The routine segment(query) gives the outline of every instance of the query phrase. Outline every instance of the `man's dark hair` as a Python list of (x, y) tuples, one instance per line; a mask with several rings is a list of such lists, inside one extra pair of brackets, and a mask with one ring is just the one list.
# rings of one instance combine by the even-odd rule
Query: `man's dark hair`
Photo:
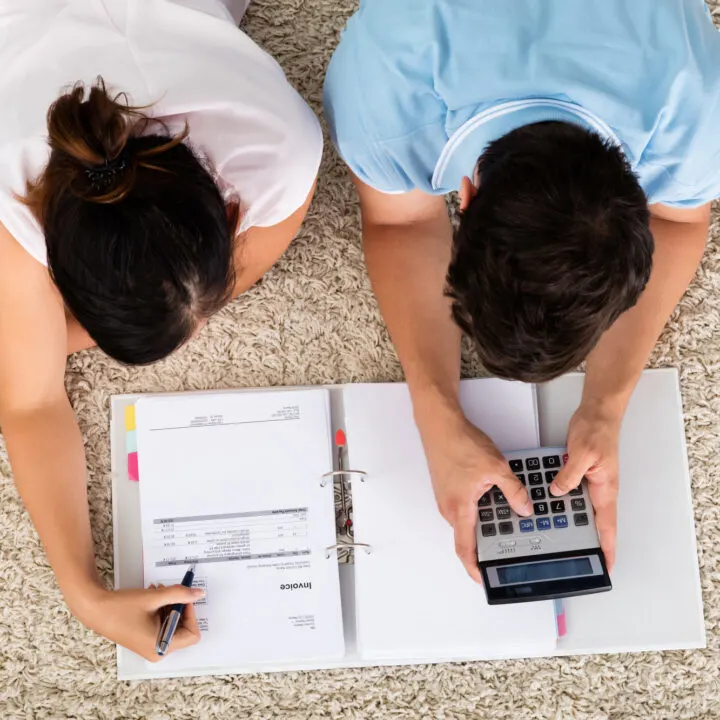
[(568, 123), (546, 122), (520, 127), (490, 144), (479, 160), (480, 188), (459, 220), (447, 282), (447, 294), (453, 300), (452, 311), (457, 324), (477, 342), (479, 355), (486, 368), (497, 376), (531, 382), (544, 382), (579, 366), (617, 317), (636, 303), (650, 276), (654, 246), (646, 197), (621, 150), (592, 133)]
[(29, 183), (24, 201), (33, 211), (45, 233), (49, 271), (68, 309), (104, 352), (127, 364), (146, 364), (165, 357), (190, 338), (200, 323), (224, 305), (231, 295), (234, 283), (234, 238), (238, 215), (237, 204), (227, 206), (210, 172), (183, 141), (188, 131), (172, 137), (163, 126), (156, 135), (145, 132), (152, 121), (124, 101), (124, 96), (110, 97), (101, 79), (88, 92), (80, 84), (59, 98), (48, 112), (49, 162), (41, 177)]

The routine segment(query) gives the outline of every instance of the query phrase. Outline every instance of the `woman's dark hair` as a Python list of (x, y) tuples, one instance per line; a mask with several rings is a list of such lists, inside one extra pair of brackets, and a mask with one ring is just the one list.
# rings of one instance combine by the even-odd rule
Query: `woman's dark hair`
[(480, 189), (462, 214), (454, 240), (454, 251), (448, 274), (447, 295), (453, 299), (453, 315), (458, 325), (476, 341), (479, 355), (487, 369), (501, 377), (532, 382), (543, 382), (577, 367), (594, 348), (604, 331), (625, 311), (636, 303), (649, 278), (654, 248), (646, 197), (621, 150), (582, 128), (558, 121), (524, 126), (492, 142), (479, 160)]
[(68, 309), (104, 352), (127, 364), (146, 364), (167, 356), (190, 338), (200, 322), (222, 307), (230, 298), (234, 284), (234, 237), (238, 222), (238, 204), (227, 206), (209, 170), (184, 142), (188, 130), (172, 137), (165, 128), (128, 104), (124, 94), (110, 97), (101, 78), (88, 91), (78, 84), (49, 107), (47, 121), (50, 150), (49, 163), (40, 177), (28, 184), (25, 199), (45, 231), (49, 271)]

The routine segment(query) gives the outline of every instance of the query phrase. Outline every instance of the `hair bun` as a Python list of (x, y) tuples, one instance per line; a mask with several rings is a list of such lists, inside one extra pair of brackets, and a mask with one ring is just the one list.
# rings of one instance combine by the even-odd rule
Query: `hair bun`
[(143, 116), (138, 110), (128, 105), (126, 96), (122, 93), (112, 98), (108, 93), (103, 79), (99, 77), (88, 93), (84, 85), (80, 83), (64, 94), (49, 108), (47, 120), (50, 149), (57, 157), (56, 171), (64, 174), (71, 190), (81, 198), (91, 201), (105, 203), (115, 202), (125, 197), (131, 188), (134, 176), (133, 160), (127, 146), (132, 128)]

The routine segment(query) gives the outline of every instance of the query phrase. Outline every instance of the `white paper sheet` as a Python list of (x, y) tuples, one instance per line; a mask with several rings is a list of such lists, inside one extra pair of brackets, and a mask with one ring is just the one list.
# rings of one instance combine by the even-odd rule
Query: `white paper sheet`
[[(488, 607), (483, 589), (469, 578), (454, 553), (453, 531), (438, 513), (420, 438), (414, 423), (409, 393), (405, 385), (358, 385), (345, 388), (344, 401), (350, 466), (368, 472), (366, 482), (352, 479), (355, 539), (372, 545), (372, 554), (356, 551), (356, 606), (359, 650), (364, 658), (408, 657), (432, 657), (436, 659), (484, 658), (551, 653), (556, 645), (556, 628), (552, 602), (533, 603)], [(463, 381), (460, 395), (467, 416), (494, 439), (503, 451), (538, 447), (539, 437), (533, 386), (490, 379)]]
[(145, 583), (178, 583), (190, 562), (197, 562), (196, 578), (207, 590), (207, 600), (196, 606), (203, 636), (199, 645), (170, 655), (162, 661), (166, 670), (294, 660), (340, 658), (344, 653), (344, 646), (337, 561), (326, 559), (325, 548), (336, 541), (332, 482), (321, 488), (321, 475), (332, 468), (329, 397), (327, 390), (288, 392), (196, 395), (142, 399), (136, 404), (136, 413)]

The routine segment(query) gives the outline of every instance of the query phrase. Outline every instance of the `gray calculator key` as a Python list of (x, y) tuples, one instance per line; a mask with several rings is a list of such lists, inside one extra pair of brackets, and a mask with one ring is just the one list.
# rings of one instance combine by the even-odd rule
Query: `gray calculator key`
[(585, 513), (575, 513), (574, 516), (574, 522), (575, 526), (585, 526), (589, 524), (588, 515)]
[(552, 513), (565, 513), (565, 502), (562, 500), (555, 500), (550, 503)]
[(545, 475), (546, 481), (549, 484), (553, 482), (558, 473), (558, 471), (546, 471)]
[(493, 491), (493, 498), (496, 505), (507, 505), (507, 500), (504, 495), (501, 491)]
[(482, 536), (485, 537), (496, 536), (496, 528), (494, 524), (482, 524), (481, 527)]
[(523, 462), (519, 458), (515, 460), (510, 460), (509, 463), (510, 467), (513, 472), (522, 472), (524, 468), (523, 467)]
[(510, 518), (511, 514), (510, 508), (507, 505), (502, 507), (497, 507), (495, 513), (496, 511), (496, 516), (498, 520)]
[(530, 489), (530, 493), (532, 500), (544, 500), (546, 497), (545, 489), (542, 487), (534, 487)]
[(544, 515), (548, 514), (548, 506), (546, 502), (535, 502), (533, 508), (534, 506), (534, 515)]
[(571, 490), (567, 493), (571, 496), (582, 496), (583, 492), (583, 490), (582, 485), (580, 485), (575, 488)]
[(531, 472), (528, 476), (529, 483), (532, 487), (532, 485), (538, 485), (542, 484), (542, 473), (538, 472)]
[(561, 468), (561, 463), (559, 455), (549, 455), (543, 457), (543, 466), (545, 469), (552, 468)]
[(571, 500), (571, 509), (574, 511), (581, 511), (586, 509), (586, 506), (584, 498), (575, 498)]
[(494, 519), (493, 509), (481, 509), (479, 513), (479, 518), (481, 522), (486, 522), (495, 520)]
[(491, 497), (489, 492), (488, 492), (484, 494), (483, 494), (478, 501), (478, 506), (481, 507), (485, 507), (491, 505)]
[(498, 524), (500, 534), (502, 535), (513, 534), (513, 523), (509, 521), (505, 522), (502, 522)]
[(535, 470), (540, 470), (540, 462), (539, 458), (534, 458), (527, 458), (525, 462), (526, 462), (526, 467), (528, 471)]

